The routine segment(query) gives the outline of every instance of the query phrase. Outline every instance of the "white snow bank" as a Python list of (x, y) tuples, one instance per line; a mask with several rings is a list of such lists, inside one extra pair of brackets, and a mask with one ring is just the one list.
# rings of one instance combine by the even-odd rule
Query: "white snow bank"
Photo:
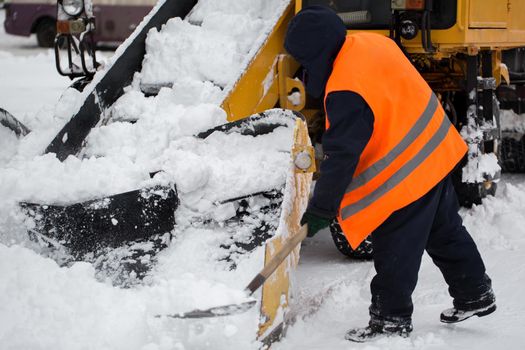
[[(69, 79), (58, 74), (53, 63), (54, 55), (51, 50), (30, 56), (16, 56), (6, 51), (2, 51), (0, 45), (0, 59), (2, 63), (0, 71), (0, 107), (8, 111), (25, 124), (30, 124), (35, 113), (39, 111), (43, 104), (47, 104), (51, 101), (56, 101), (60, 95), (69, 83)], [(4, 36), (0, 35), (0, 42), (4, 40)], [(1, 16), (0, 23), (4, 23)]]
[[(215, 32), (209, 32), (198, 26), (193, 25), (178, 18), (174, 18), (168, 21), (163, 27), (163, 31), (159, 33), (153, 30), (149, 33), (146, 43), (147, 53), (145, 57), (142, 71), (143, 77), (141, 82), (149, 84), (173, 82), (180, 78), (190, 78), (201, 81), (209, 81), (219, 86), (225, 86), (238, 72), (242, 58), (237, 52), (237, 44), (230, 38)], [(222, 49), (223, 55), (219, 57), (215, 54)]]
[(525, 185), (522, 177), (516, 175), (512, 176), (507, 175), (507, 181), (504, 181), (501, 187), (498, 191), (497, 197), (489, 197), (483, 200), (483, 205), (476, 206), (471, 210), (462, 209), (462, 214), (464, 218), (464, 223), (467, 228), (474, 233), (478, 243), (493, 249), (502, 250), (514, 250), (519, 249), (525, 242), (525, 209)]
[(190, 232), (192, 240), (184, 240), (169, 250), (159, 265), (159, 273), (152, 285), (133, 289), (120, 289), (97, 281), (94, 277), (94, 270), (90, 264), (79, 262), (68, 268), (59, 268), (54, 261), (38, 256), (32, 251), (18, 246), (6, 247), (0, 243), (0, 343), (3, 349), (112, 349), (191, 349), (207, 347), (211, 339), (221, 340), (212, 346), (216, 349), (249, 348), (254, 347), (253, 341), (257, 326), (256, 308), (240, 316), (193, 321), (154, 318), (156, 314), (186, 311), (194, 307), (207, 307), (238, 302), (243, 299), (241, 283), (247, 283), (246, 278), (256, 267), (240, 263), (235, 279), (225, 266), (218, 264), (206, 252), (218, 233)]
[[(286, 117), (291, 113), (275, 110), (267, 122), (278, 122), (286, 126), (256, 137), (237, 133), (216, 132), (204, 139), (188, 136), (181, 136), (168, 142), (164, 150), (153, 148), (152, 153), (139, 147), (157, 143), (156, 139), (140, 139), (154, 134), (145, 132), (154, 126), (146, 116), (133, 124), (117, 122), (107, 126), (116, 128), (117, 134), (99, 135), (102, 140), (121, 139), (130, 136), (120, 131), (129, 127), (144, 134), (131, 139), (133, 145), (109, 148), (105, 156), (80, 159), (71, 156), (61, 163), (51, 154), (29, 160), (16, 157), (0, 169), (0, 193), (5, 195), (0, 202), (0, 256), (0, 341), (8, 349), (106, 349), (193, 349), (207, 347), (211, 339), (220, 339), (220, 343), (213, 344), (214, 349), (259, 348), (254, 341), (260, 314), (257, 307), (240, 316), (195, 321), (153, 318), (155, 314), (174, 313), (244, 301), (243, 288), (262, 267), (264, 248), (259, 248), (248, 254), (238, 254), (233, 257), (236, 267), (234, 272), (230, 271), (232, 252), (223, 244), (232, 243), (232, 232), (220, 225), (197, 229), (191, 219), (228, 218), (228, 208), (215, 205), (217, 201), (248, 194), (283, 187), (291, 167), (290, 151), (293, 140), (293, 121)], [(14, 235), (25, 236), (23, 218), (17, 211), (16, 202), (21, 197), (56, 199), (91, 197), (106, 191), (123, 191), (123, 187), (160, 181), (177, 183), (182, 204), (176, 213), (177, 226), (172, 233), (174, 238), (170, 247), (158, 254), (158, 263), (141, 286), (124, 290), (112, 287), (110, 283), (99, 282), (91, 264), (77, 262), (70, 267), (60, 267), (54, 262), (8, 240)], [(179, 127), (207, 109), (218, 111), (215, 105), (173, 108), (176, 118), (166, 122), (165, 133), (171, 128), (176, 135)], [(148, 163), (158, 165), (163, 171), (150, 181), (146, 171)], [(239, 225), (236, 238), (252, 234)], [(122, 151), (129, 146), (141, 151), (139, 156)], [(287, 233), (280, 227), (278, 234)], [(86, 153), (95, 150), (88, 147)]]
[(142, 95), (129, 94), (119, 101), (115, 107), (118, 112), (124, 114), (128, 111), (140, 111), (141, 117), (136, 123), (122, 122), (117, 121), (94, 129), (87, 138), (87, 146), (83, 154), (91, 156), (102, 156), (120, 158), (125, 157), (136, 163), (152, 164), (152, 171), (160, 169), (155, 169), (155, 159), (161, 156), (162, 152), (167, 148), (170, 142), (185, 136), (189, 136), (226, 122), (226, 117), (223, 110), (211, 104), (200, 104), (193, 106), (186, 106), (175, 103), (170, 99), (175, 93), (166, 89), (158, 97), (146, 98)]

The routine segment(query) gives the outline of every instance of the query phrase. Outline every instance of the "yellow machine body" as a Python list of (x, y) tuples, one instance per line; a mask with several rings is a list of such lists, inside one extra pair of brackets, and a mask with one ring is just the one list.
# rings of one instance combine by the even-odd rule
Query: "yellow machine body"
[[(457, 0), (457, 21), (451, 28), (431, 30), (432, 43), (437, 49), (432, 53), (425, 52), (421, 44), (421, 33), (411, 40), (402, 39), (402, 43), (410, 54), (417, 56), (423, 55), (424, 59), (436, 61), (462, 53), (469, 54), (476, 54), (481, 50), (494, 50), (494, 75), (498, 82), (501, 74), (499, 64), (502, 50), (525, 46), (525, 22), (522, 17), (525, 12), (525, 1), (519, 0)], [(284, 108), (302, 111), (308, 118), (314, 111), (305, 110), (305, 95), (302, 83), (292, 77), (300, 66), (284, 51), (283, 44), (287, 26), (292, 17), (303, 7), (303, 0), (292, 0), (284, 12), (270, 35), (242, 76), (222, 104), (230, 121), (277, 106)], [(424, 74), (428, 80), (444, 79), (442, 74), (434, 75), (430, 73)], [(298, 103), (294, 104), (289, 97), (294, 92), (300, 96)], [(460, 64), (452, 68), (457, 74), (461, 74), (464, 67)], [(388, 30), (371, 30), (385, 35), (389, 35)]]
[[(432, 41), (437, 50), (433, 55), (454, 54), (460, 52), (467, 52), (467, 48), (501, 50), (525, 46), (525, 22), (522, 17), (525, 12), (525, 2), (521, 0), (457, 0), (457, 14), (456, 23), (449, 29), (432, 29)], [(420, 33), (413, 40), (402, 39), (402, 43), (409, 53), (425, 53), (421, 45)], [(295, 0), (297, 13), (303, 6), (303, 0)], [(389, 36), (389, 30), (370, 30)]]
[[(227, 112), (229, 121), (234, 121), (251, 114), (258, 113), (276, 106), (287, 109), (300, 110), (304, 108), (305, 95), (303, 84), (299, 81), (292, 78), (299, 66), (290, 56), (286, 54), (283, 45), (288, 23), (294, 15), (294, 5), (292, 0), (290, 4), (285, 10), (270, 34), (256, 55), (221, 106)], [(287, 98), (295, 89), (300, 93), (301, 101), (296, 106)]]

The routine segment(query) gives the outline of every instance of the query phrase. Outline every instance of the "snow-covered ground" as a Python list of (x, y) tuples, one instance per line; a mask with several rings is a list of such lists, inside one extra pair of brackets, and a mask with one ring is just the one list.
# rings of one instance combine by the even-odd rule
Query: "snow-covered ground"
[[(97, 280), (92, 265), (79, 262), (70, 267), (59, 267), (55, 262), (36, 253), (23, 238), (24, 229), (9, 219), (11, 207), (0, 198), (0, 349), (134, 349), (149, 350), (172, 349), (245, 349), (258, 347), (248, 338), (256, 329), (252, 314), (201, 321), (180, 321), (153, 318), (154, 314), (195, 302), (195, 306), (204, 307), (236, 298), (231, 288), (242, 288), (247, 281), (232, 276), (225, 264), (210, 265), (217, 257), (198, 253), (221, 240), (222, 232), (215, 236), (199, 230), (187, 230), (160, 257), (153, 283), (123, 290)], [(274, 345), (273, 349), (481, 349), (521, 349), (525, 340), (525, 299), (522, 294), (525, 280), (525, 175), (504, 175), (497, 196), (470, 210), (462, 210), (463, 217), (483, 256), (498, 299), (498, 309), (494, 315), (450, 326), (439, 323), (439, 312), (452, 304), (438, 270), (426, 255), (421, 268), (419, 283), (414, 294), (414, 331), (409, 339), (385, 339), (363, 345), (349, 343), (342, 338), (348, 328), (364, 325), (368, 321), (369, 283), (374, 273), (372, 263), (349, 261), (337, 252), (327, 231), (303, 243), (300, 263), (294, 281), (295, 297), (290, 304), (295, 321), (290, 325), (285, 339)], [(45, 139), (46, 133), (38, 134), (38, 140), (26, 140), (22, 149), (14, 149), (15, 137), (0, 127), (0, 192), (12, 199), (20, 195), (9, 190), (24, 180), (27, 186), (19, 191), (27, 194), (52, 191), (40, 191), (38, 164), (49, 162), (49, 169), (63, 181), (74, 181), (75, 173), (87, 179), (98, 169), (105, 169), (107, 162), (117, 160), (117, 151), (126, 159), (115, 168), (128, 169), (123, 179), (142, 182), (138, 175), (151, 152), (137, 154), (138, 145), (166, 141), (150, 139), (141, 140), (136, 130), (148, 129), (152, 120), (148, 115), (133, 131), (117, 123), (93, 136), (87, 155), (105, 155), (89, 164), (73, 159), (61, 165), (45, 157), (39, 157), (36, 151)], [(37, 48), (32, 39), (9, 37), (0, 28), (0, 105), (35, 129), (48, 127), (50, 137), (63, 122), (67, 113), (55, 104), (70, 81), (55, 73), (53, 53)], [(190, 112), (209, 116), (207, 123), (219, 123), (221, 114), (213, 106), (175, 107), (179, 100), (167, 90), (158, 98), (159, 108), (178, 108), (178, 112)], [(206, 125), (184, 124), (169, 120), (168, 115), (158, 114), (177, 136), (180, 128), (200, 128)], [(238, 267), (238, 276), (249, 276), (257, 267), (246, 261)], [(185, 146), (171, 144), (166, 158), (179, 156), (186, 150)], [(203, 276), (223, 280), (225, 285), (207, 282)], [(113, 137), (121, 133), (130, 137), (122, 144)], [(193, 178), (187, 182), (189, 194), (193, 185), (204, 179)], [(144, 109), (149, 101), (133, 104)], [(46, 183), (60, 189), (60, 181)], [(129, 92), (129, 101), (139, 101)], [(64, 101), (74, 100), (75, 96), (66, 96)], [(193, 167), (199, 167), (198, 159), (194, 159)], [(191, 171), (193, 177), (203, 172)], [(113, 184), (100, 182), (99, 187)], [(11, 159), (16, 152), (20, 159)], [(122, 102), (123, 108), (132, 106)], [(57, 113), (63, 118), (52, 118)]]
[(522, 328), (525, 324), (525, 302), (522, 291), (525, 281), (525, 175), (503, 175), (497, 197), (484, 200), (483, 204), (470, 210), (462, 209), (465, 224), (474, 238), (483, 257), (497, 297), (498, 310), (492, 315), (482, 318), (474, 318), (455, 325), (446, 325), (439, 322), (439, 315), (442, 310), (451, 306), (451, 300), (441, 274), (426, 254), (420, 271), (418, 285), (413, 296), (415, 311), (413, 316), (414, 330), (409, 339), (385, 339), (366, 345), (351, 345), (343, 339), (345, 331), (352, 327), (361, 326), (367, 322), (370, 295), (369, 283), (374, 274), (373, 264), (345, 260), (334, 248), (328, 234), (303, 243), (297, 279), (299, 292), (294, 309), (299, 315), (298, 320), (290, 329), (285, 339), (275, 349), (425, 349), (522, 349), (525, 338)]
[(24, 37), (11, 36), (4, 33), (3, 23), (5, 16), (5, 11), (0, 9), (0, 59), (2, 63), (0, 71), (0, 107), (9, 111), (22, 121), (28, 116), (32, 116), (45, 105), (52, 105), (69, 84), (69, 78), (58, 75), (55, 68), (53, 51), (49, 49), (43, 49), (38, 47), (34, 36), (28, 38)]

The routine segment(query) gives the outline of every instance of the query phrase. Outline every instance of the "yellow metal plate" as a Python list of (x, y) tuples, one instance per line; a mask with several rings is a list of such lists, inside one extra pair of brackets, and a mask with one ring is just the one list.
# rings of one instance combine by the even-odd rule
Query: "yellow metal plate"
[[(264, 284), (262, 292), (261, 313), (261, 318), (258, 335), (258, 339), (264, 342), (270, 337), (275, 336), (275, 331), (281, 332), (283, 328), (283, 322), (287, 311), (290, 292), (290, 275), (296, 268), (299, 258), (299, 253), (300, 247), (298, 246), (288, 258), (283, 262), (269, 279)], [(300, 228), (300, 219), (307, 205), (312, 177), (312, 173), (294, 172), (292, 181), (288, 181), (287, 188), (292, 185), (293, 193), (291, 206), (283, 206), (281, 216), (285, 216), (286, 230), (290, 236), (292, 234), (297, 234)], [(294, 133), (295, 145), (307, 146), (311, 144), (305, 122), (301, 120), (297, 120)], [(272, 258), (273, 254), (281, 248), (283, 240), (288, 237), (277, 236), (268, 241), (265, 248), (265, 262)]]
[(509, 13), (508, 0), (470, 0), (469, 9), (469, 28), (507, 28)]

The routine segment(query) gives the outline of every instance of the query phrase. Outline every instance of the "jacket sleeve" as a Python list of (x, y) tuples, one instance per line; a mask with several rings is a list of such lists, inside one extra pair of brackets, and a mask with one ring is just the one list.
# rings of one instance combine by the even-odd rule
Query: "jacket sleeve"
[(361, 154), (371, 137), (373, 130), (374, 116), (372, 111), (366, 102), (359, 94), (349, 91), (337, 91), (329, 93), (326, 99), (326, 112), (329, 123), (329, 127), (325, 132), (322, 138), (324, 157), (320, 167), (320, 176), (315, 184), (314, 192), (307, 209), (308, 212), (326, 218), (334, 218), (338, 214), (340, 203), (351, 181)]

